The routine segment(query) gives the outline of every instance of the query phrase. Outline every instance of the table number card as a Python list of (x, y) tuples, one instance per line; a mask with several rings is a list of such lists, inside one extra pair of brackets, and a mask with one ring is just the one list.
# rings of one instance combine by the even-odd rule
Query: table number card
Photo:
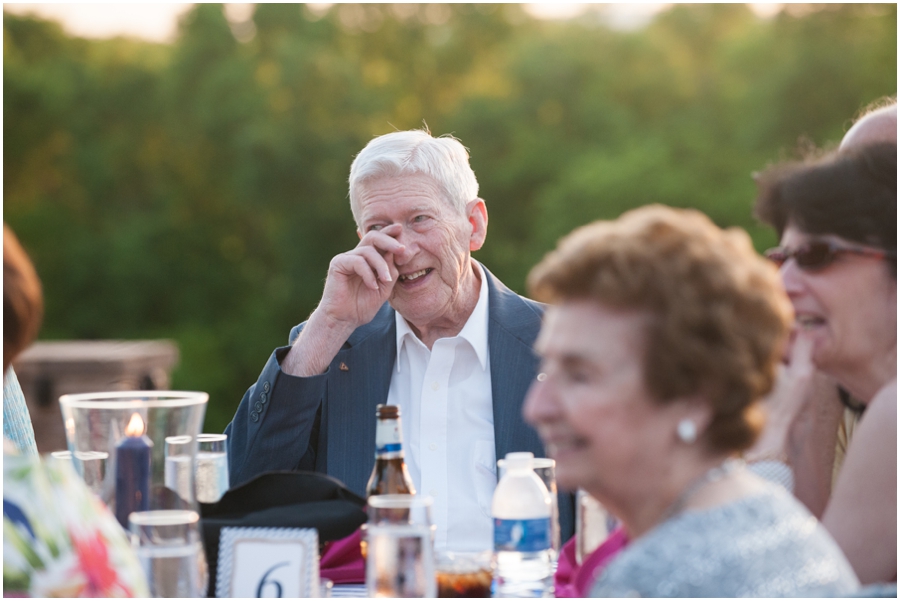
[(318, 538), (316, 529), (286, 528), (250, 528), (228, 527), (221, 529), (216, 586), (216, 596), (220, 598), (256, 598), (269, 597), (290, 598), (319, 597)]

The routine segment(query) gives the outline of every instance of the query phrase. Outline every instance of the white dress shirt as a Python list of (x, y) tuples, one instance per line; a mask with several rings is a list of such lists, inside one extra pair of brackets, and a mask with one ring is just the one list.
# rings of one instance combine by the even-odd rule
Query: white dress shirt
[(430, 351), (418, 338), (402, 316), (396, 313), (397, 355), (387, 402), (400, 407), (405, 461), (418, 494), (434, 498), (433, 519), (437, 527), (435, 545), (438, 551), (477, 551), (493, 549), (493, 535), (490, 504), (497, 483), (490, 364), (488, 348), (488, 289), (485, 276), (479, 265), (474, 263), (482, 281), (477, 304), (461, 332), (455, 337), (438, 339)]

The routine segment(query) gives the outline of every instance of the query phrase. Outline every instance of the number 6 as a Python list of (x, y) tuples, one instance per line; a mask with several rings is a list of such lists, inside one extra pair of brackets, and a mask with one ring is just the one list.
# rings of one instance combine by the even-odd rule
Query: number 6
[(289, 562), (283, 562), (273, 566), (267, 571), (265, 573), (259, 583), (256, 592), (256, 598), (262, 598), (262, 593), (264, 586), (270, 584), (275, 586), (277, 591), (276, 598), (282, 598), (282, 585), (276, 580), (267, 581), (268, 576), (275, 570), (283, 566), (289, 565)]

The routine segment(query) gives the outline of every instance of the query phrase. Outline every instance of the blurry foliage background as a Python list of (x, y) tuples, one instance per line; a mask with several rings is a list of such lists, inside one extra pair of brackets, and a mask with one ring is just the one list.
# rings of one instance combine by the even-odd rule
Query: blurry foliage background
[(357, 243), (345, 181), (354, 155), (375, 135), (427, 125), (434, 134), (453, 133), (467, 146), (490, 213), (489, 237), (477, 257), (513, 289), (523, 292), (526, 273), (561, 236), (581, 224), (651, 202), (700, 208), (721, 225), (746, 227), (759, 250), (775, 243), (773, 234), (752, 220), (753, 171), (792, 154), (802, 136), (819, 145), (836, 144), (859, 109), (882, 96), (896, 94), (897, 55), (896, 4), (792, 6), (764, 21), (743, 5), (674, 5), (638, 31), (611, 31), (596, 14), (562, 22), (535, 20), (516, 5), (334, 5), (323, 14), (301, 5), (261, 4), (245, 22), (229, 22), (220, 4), (200, 4), (185, 15), (173, 45), (122, 38), (94, 41), (68, 36), (53, 22), (4, 13), (4, 217), (29, 251), (43, 280), (47, 306), (41, 339), (172, 338), (181, 346), (181, 362), (173, 376), (173, 388), (209, 391), (206, 431), (221, 431), (274, 347), (286, 344), (288, 329), (306, 318), (318, 301), (330, 258)]

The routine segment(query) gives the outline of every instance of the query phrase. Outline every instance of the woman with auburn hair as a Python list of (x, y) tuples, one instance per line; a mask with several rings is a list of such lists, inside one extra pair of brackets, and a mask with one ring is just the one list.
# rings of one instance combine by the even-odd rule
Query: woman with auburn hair
[(846, 148), (813, 160), (774, 166), (756, 177), (760, 192), (756, 205), (756, 215), (776, 229), (782, 244), (766, 253), (779, 267), (786, 291), (794, 307), (796, 335), (778, 393), (772, 398), (771, 423), (753, 454), (782, 459), (790, 456), (789, 444), (803, 445), (791, 428), (804, 410), (807, 386), (815, 368), (829, 376), (864, 405), (864, 412), (855, 429), (821, 521), (839, 544), (862, 583), (896, 582), (897, 568), (897, 304), (896, 293), (897, 181), (897, 144), (877, 143)]
[(22, 352), (35, 337), (43, 315), (43, 305), (40, 281), (24, 251), (9, 227), (4, 223), (3, 243), (4, 259), (3, 288), (4, 292), (3, 317), (3, 438), (14, 446), (17, 452), (28, 455), (38, 455), (32, 424), (26, 402), (14, 370), (11, 365), (12, 358)]
[(536, 347), (543, 365), (525, 403), (524, 418), (536, 427), (551, 457), (556, 460), (558, 484), (569, 489), (584, 488), (623, 523), (630, 544), (606, 567), (591, 589), (592, 596), (811, 596), (848, 594), (859, 586), (852, 570), (831, 537), (790, 493), (749, 473), (737, 456), (753, 444), (764, 421), (758, 401), (771, 390), (791, 319), (791, 310), (775, 269), (755, 253), (746, 234), (738, 230), (722, 231), (700, 212), (654, 206), (631, 210), (612, 222), (597, 222), (573, 231), (530, 272), (528, 289), (537, 299), (550, 303)]

